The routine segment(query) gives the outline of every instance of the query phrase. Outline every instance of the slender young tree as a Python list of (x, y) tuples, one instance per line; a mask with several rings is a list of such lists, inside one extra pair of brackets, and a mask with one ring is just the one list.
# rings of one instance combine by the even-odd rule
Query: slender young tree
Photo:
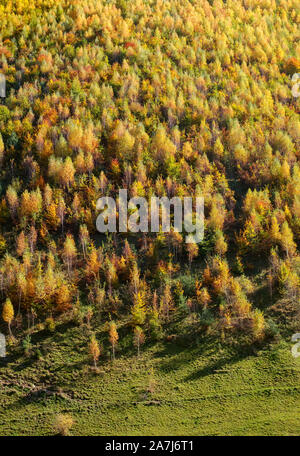
[(22, 256), (24, 253), (27, 247), (27, 240), (25, 236), (24, 231), (22, 231), (17, 238), (16, 247), (16, 251), (18, 255), (18, 256)]
[(140, 350), (141, 344), (142, 346), (145, 341), (145, 336), (143, 330), (138, 325), (134, 330), (134, 344), (137, 348), (138, 358), (140, 355)]
[(133, 325), (143, 325), (145, 321), (146, 316), (146, 312), (145, 305), (142, 293), (137, 293), (134, 298), (134, 304), (131, 310), (132, 317), (132, 321)]
[(23, 272), (21, 270), (17, 275), (17, 287), (19, 296), (18, 315), (20, 315), (21, 311), (21, 303), (22, 295), (24, 296), (26, 292), (27, 285), (26, 278)]
[(296, 245), (293, 238), (293, 233), (289, 226), (287, 222), (285, 221), (282, 226), (281, 233), (281, 243), (282, 247), (285, 251), (288, 258), (292, 255), (293, 255), (296, 249)]
[(64, 232), (64, 222), (66, 209), (66, 205), (63, 197), (61, 196), (59, 199), (58, 204), (56, 209), (57, 211), (57, 215), (59, 218), (61, 223), (62, 233)]
[(93, 316), (93, 310), (91, 306), (88, 306), (86, 310), (86, 314), (85, 314), (87, 322), (87, 325), (89, 329), (90, 327), (90, 323)]
[(188, 256), (189, 268), (191, 268), (191, 265), (194, 258), (198, 256), (198, 248), (197, 244), (193, 243), (188, 243), (186, 248), (188, 253)]
[(80, 228), (79, 233), (80, 241), (82, 248), (84, 258), (86, 258), (87, 252), (87, 244), (89, 240), (89, 233), (87, 228), (86, 225), (81, 225)]
[(92, 336), (89, 345), (89, 352), (93, 358), (94, 365), (95, 369), (97, 366), (97, 362), (99, 358), (101, 351), (100, 353), (100, 348), (95, 336)]
[(63, 254), (65, 260), (67, 264), (68, 271), (69, 275), (72, 269), (73, 263), (76, 257), (77, 253), (77, 251), (74, 240), (72, 235), (67, 235), (66, 239), (64, 243)]
[(2, 317), (4, 321), (8, 324), (9, 333), (12, 338), (11, 324), (14, 318), (14, 309), (10, 299), (8, 298), (7, 298), (3, 306)]
[(119, 337), (116, 324), (113, 322), (110, 323), (109, 332), (109, 338), (112, 348), (113, 359), (115, 359), (115, 346), (117, 345)]

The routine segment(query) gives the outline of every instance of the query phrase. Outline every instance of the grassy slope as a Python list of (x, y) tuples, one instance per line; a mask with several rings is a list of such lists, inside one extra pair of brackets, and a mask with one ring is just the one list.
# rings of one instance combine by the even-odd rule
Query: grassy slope
[[(78, 435), (262, 435), (297, 435), (300, 431), (300, 385), (299, 381), (300, 361), (292, 358), (289, 344), (283, 342), (272, 348), (252, 355), (222, 347), (211, 340), (192, 349), (172, 344), (159, 344), (147, 348), (139, 360), (129, 352), (126, 357), (119, 357), (112, 366), (108, 360), (100, 364), (100, 372), (95, 374), (87, 367), (90, 362), (86, 353), (88, 330), (62, 327), (60, 332), (52, 336), (44, 335), (39, 342), (44, 358), (39, 361), (16, 354), (0, 367), (0, 435), (53, 435), (52, 425), (55, 414), (59, 412), (71, 413), (76, 421), (72, 433)], [(30, 395), (30, 391), (43, 385), (62, 387), (63, 394), (58, 396)], [(145, 395), (149, 382), (149, 372), (153, 367), (156, 384), (155, 393)]]

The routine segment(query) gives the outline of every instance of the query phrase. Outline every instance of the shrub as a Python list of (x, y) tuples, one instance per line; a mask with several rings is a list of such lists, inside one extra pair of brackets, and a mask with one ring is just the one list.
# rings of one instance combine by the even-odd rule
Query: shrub
[(51, 317), (50, 317), (45, 320), (45, 327), (48, 331), (53, 332), (55, 331), (55, 327), (56, 327), (54, 319)]
[(67, 414), (59, 414), (55, 417), (54, 426), (54, 430), (59, 434), (63, 436), (65, 436), (69, 435), (70, 430), (74, 424), (73, 417)]

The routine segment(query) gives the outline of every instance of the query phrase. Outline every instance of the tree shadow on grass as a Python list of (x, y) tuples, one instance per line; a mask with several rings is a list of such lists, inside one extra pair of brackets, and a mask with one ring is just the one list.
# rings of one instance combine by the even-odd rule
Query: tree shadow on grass
[(54, 404), (59, 404), (62, 406), (70, 406), (72, 398), (67, 396), (66, 392), (66, 398), (62, 397), (62, 395), (57, 394), (53, 388), (53, 392), (51, 395), (46, 393), (41, 390), (41, 392), (37, 391), (29, 391), (24, 395), (22, 397), (18, 397), (15, 401), (5, 406), (5, 413), (9, 414), (10, 413), (21, 411), (26, 411), (26, 409), (30, 404), (34, 404), (38, 406), (43, 407), (50, 406)]
[(175, 342), (165, 343), (162, 349), (158, 351), (154, 354), (154, 358), (161, 360), (157, 368), (163, 372), (169, 372), (180, 369), (183, 366), (193, 361), (199, 357), (205, 354), (208, 356), (214, 353), (216, 346), (215, 339), (211, 338), (207, 338), (202, 344), (200, 338), (197, 344), (181, 340)]
[[(173, 344), (168, 347), (167, 345), (160, 351), (155, 354), (155, 358), (161, 358), (161, 359), (157, 369), (163, 372), (170, 372), (175, 371), (193, 362), (199, 358), (205, 359), (205, 365), (201, 368), (196, 370), (185, 377), (184, 380), (189, 381), (195, 380), (213, 374), (217, 371), (221, 370), (225, 367), (233, 365), (246, 358), (255, 355), (255, 349), (251, 346), (247, 344), (242, 344), (237, 347), (223, 347), (217, 343), (215, 339), (212, 337), (205, 340), (196, 347), (189, 347)], [(223, 349), (221, 354), (219, 349)]]
[(225, 356), (219, 359), (209, 363), (202, 368), (195, 371), (185, 377), (184, 381), (191, 381), (211, 375), (223, 370), (225, 367), (229, 367), (251, 356), (255, 356), (255, 352), (251, 346), (247, 345), (243, 345), (235, 349), (230, 353), (225, 353)]

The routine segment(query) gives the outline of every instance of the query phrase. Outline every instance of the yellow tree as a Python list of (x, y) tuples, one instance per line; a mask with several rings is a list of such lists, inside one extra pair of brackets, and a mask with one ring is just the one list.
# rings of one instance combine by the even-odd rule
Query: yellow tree
[(189, 267), (191, 267), (192, 262), (195, 257), (197, 257), (198, 253), (198, 247), (196, 243), (188, 243), (186, 249), (187, 249), (188, 255)]
[(22, 195), (21, 200), (21, 215), (25, 217), (31, 217), (35, 220), (42, 208), (42, 196), (40, 192), (39, 188), (35, 191), (33, 191), (29, 193), (28, 190), (25, 190)]
[(135, 262), (132, 269), (130, 276), (131, 280), (131, 286), (134, 294), (136, 295), (138, 292), (139, 285), (140, 279), (139, 274), (139, 270), (136, 262)]
[(108, 179), (106, 177), (104, 172), (102, 170), (99, 177), (99, 182), (102, 195), (103, 194), (106, 187), (108, 183)]
[(66, 209), (66, 205), (63, 197), (61, 195), (58, 202), (58, 203), (56, 207), (57, 215), (59, 218), (61, 223), (62, 231), (63, 233), (64, 229), (64, 221)]
[(91, 277), (92, 276), (94, 280), (95, 279), (97, 278), (100, 267), (101, 266), (99, 261), (97, 251), (93, 245), (88, 255), (86, 267), (86, 273), (87, 277)]
[(43, 198), (43, 199), (45, 207), (47, 207), (51, 204), (53, 195), (53, 192), (50, 185), (48, 184), (47, 183), (44, 189)]
[(56, 307), (56, 311), (60, 312), (64, 312), (69, 309), (71, 308), (71, 304), (72, 298), (70, 287), (68, 284), (63, 282), (58, 288), (57, 292), (56, 293), (56, 302), (57, 306)]
[(285, 251), (288, 258), (294, 253), (296, 249), (296, 245), (293, 239), (293, 234), (287, 222), (285, 221), (282, 226), (281, 231), (281, 243), (282, 247)]
[(165, 287), (164, 293), (161, 299), (160, 304), (160, 312), (167, 320), (168, 321), (169, 319), (169, 314), (171, 309), (172, 311), (173, 307), (173, 301), (172, 297), (171, 288), (169, 284), (168, 283)]
[(138, 292), (134, 297), (134, 304), (131, 310), (132, 318), (132, 324), (135, 325), (143, 325), (145, 321), (146, 315), (145, 305), (144, 301), (144, 297), (142, 293)]
[(265, 327), (265, 320), (263, 314), (260, 310), (256, 309), (255, 310), (252, 314), (252, 329), (253, 335), (256, 340), (262, 339), (264, 335)]
[(112, 261), (111, 261), (107, 258), (106, 262), (105, 263), (105, 273), (108, 284), (108, 290), (110, 297), (112, 294), (112, 283), (117, 277), (116, 270), (115, 266)]
[(4, 321), (8, 324), (8, 327), (9, 331), (11, 337), (12, 335), (11, 328), (11, 324), (14, 318), (14, 309), (10, 299), (8, 298), (7, 298), (3, 306), (2, 317)]
[(57, 286), (57, 283), (53, 268), (50, 262), (49, 261), (44, 277), (43, 276), (45, 295), (45, 299), (48, 306), (49, 307)]
[(19, 201), (17, 193), (15, 189), (10, 185), (7, 190), (6, 193), (6, 195), (9, 206), (10, 211), (12, 216), (15, 217), (17, 212), (17, 209), (19, 205)]
[(85, 316), (87, 321), (87, 325), (89, 329), (90, 328), (91, 318), (92, 320), (93, 314), (93, 310), (91, 306), (88, 306), (86, 310)]
[(75, 162), (76, 171), (77, 171), (80, 173), (84, 173), (84, 172), (86, 168), (85, 162), (85, 158), (82, 150), (81, 149), (76, 157)]
[(1, 133), (0, 134), (0, 163), (1, 165), (3, 160), (4, 154), (4, 146), (3, 139)]
[(117, 327), (115, 323), (113, 322), (111, 322), (109, 328), (109, 339), (112, 347), (113, 359), (115, 359), (115, 347), (118, 342), (119, 336), (118, 337)]
[(86, 258), (87, 250), (87, 244), (89, 240), (89, 233), (87, 228), (85, 224), (84, 225), (80, 225), (79, 235), (83, 253), (84, 258)]
[(211, 300), (211, 298), (206, 287), (197, 290), (197, 301), (201, 304), (204, 309), (206, 309), (208, 305)]
[(89, 352), (93, 358), (94, 365), (95, 369), (97, 366), (97, 362), (99, 358), (101, 351), (100, 353), (100, 348), (95, 336), (92, 336), (92, 337), (89, 344)]
[(69, 187), (74, 181), (75, 169), (71, 158), (69, 157), (68, 156), (65, 160), (64, 165), (63, 165), (61, 170), (60, 177), (62, 181), (63, 185), (69, 189)]
[(222, 157), (224, 153), (224, 147), (219, 137), (218, 137), (215, 142), (214, 147), (214, 154), (218, 159), (222, 158)]
[(67, 264), (68, 270), (69, 275), (72, 269), (72, 266), (77, 254), (77, 251), (74, 240), (72, 235), (68, 234), (66, 238), (63, 249), (63, 256)]
[(215, 249), (216, 253), (221, 256), (225, 255), (226, 252), (228, 247), (223, 234), (221, 230), (216, 230), (216, 234)]
[(23, 256), (24, 253), (27, 248), (27, 241), (25, 236), (24, 231), (22, 231), (17, 238), (16, 245), (16, 252), (18, 255), (19, 256)]
[(24, 296), (26, 292), (27, 284), (26, 278), (23, 272), (21, 270), (17, 275), (17, 286), (19, 295), (19, 299), (18, 316), (20, 313), (21, 305), (21, 301), (22, 295)]
[(32, 225), (30, 229), (29, 238), (29, 240), (30, 250), (33, 255), (34, 250), (37, 240), (37, 232), (34, 226)]
[(271, 219), (270, 236), (270, 238), (273, 245), (274, 242), (274, 244), (279, 241), (281, 237), (280, 232), (279, 226), (277, 221), (276, 217), (273, 216)]

